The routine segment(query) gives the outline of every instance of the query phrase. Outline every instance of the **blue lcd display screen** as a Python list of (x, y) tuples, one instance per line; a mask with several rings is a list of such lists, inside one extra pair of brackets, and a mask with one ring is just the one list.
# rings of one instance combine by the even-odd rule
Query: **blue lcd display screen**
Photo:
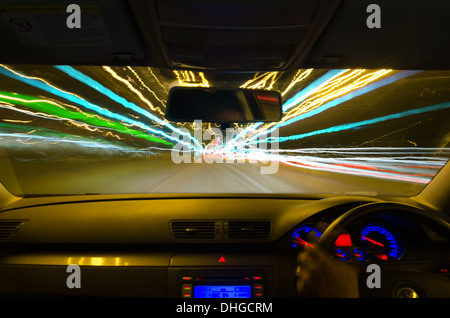
[(220, 285), (208, 286), (198, 285), (194, 287), (194, 298), (251, 298), (251, 286), (247, 285)]

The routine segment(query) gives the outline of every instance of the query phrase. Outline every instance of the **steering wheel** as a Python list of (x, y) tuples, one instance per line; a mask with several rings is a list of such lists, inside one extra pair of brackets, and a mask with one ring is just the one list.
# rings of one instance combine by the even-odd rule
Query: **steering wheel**
[[(316, 243), (316, 247), (320, 250), (324, 251), (331, 256), (333, 244), (341, 233), (355, 223), (364, 219), (381, 215), (389, 215), (403, 217), (407, 218), (428, 226), (433, 229), (445, 239), (450, 241), (450, 224), (440, 216), (436, 214), (411, 205), (389, 202), (375, 202), (362, 205), (352, 209), (346, 212), (332, 222), (326, 229)], [(414, 271), (405, 267), (405, 263), (403, 262), (403, 268), (399, 271), (399, 266), (387, 266), (382, 268), (381, 275), (385, 278), (384, 283), (385, 287), (378, 290), (367, 291), (366, 280), (362, 279), (364, 275), (368, 276), (367, 272), (360, 271), (359, 276), (360, 296), (369, 297), (376, 295), (375, 297), (410, 297), (417, 296), (422, 297), (426, 296), (426, 292), (414, 281), (416, 278), (420, 281), (424, 280), (423, 274), (413, 273)], [(366, 287), (365, 296), (361, 293), (361, 286)], [(444, 292), (450, 294), (450, 282), (448, 282), (448, 290)], [(356, 263), (348, 263), (352, 266), (356, 266)], [(402, 275), (398, 274), (403, 271)], [(429, 277), (427, 279), (434, 280)]]
[(317, 246), (327, 251), (335, 241), (338, 234), (343, 233), (341, 231), (357, 221), (365, 218), (377, 216), (382, 214), (386, 215), (401, 216), (419, 221), (422, 223), (436, 228), (436, 225), (444, 233), (449, 236), (450, 224), (448, 223), (439, 216), (435, 214), (419, 208), (415, 206), (397, 203), (387, 202), (374, 202), (365, 204), (352, 209), (346, 212), (332, 222), (323, 233), (317, 243)]

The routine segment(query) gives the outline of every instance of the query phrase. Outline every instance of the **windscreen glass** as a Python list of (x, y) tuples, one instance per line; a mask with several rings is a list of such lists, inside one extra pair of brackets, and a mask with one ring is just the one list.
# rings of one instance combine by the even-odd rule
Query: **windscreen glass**
[[(302, 69), (288, 72), (225, 74), (166, 70), (142, 67), (0, 65), (0, 180), (11, 193), (20, 196), (101, 194), (180, 193), (284, 193), (307, 194), (357, 194), (411, 196), (419, 193), (448, 161), (450, 153), (450, 71), (419, 71), (347, 69), (333, 70)], [(279, 91), (282, 97), (283, 113), (281, 120), (269, 123), (230, 123), (225, 125), (195, 121), (183, 123), (168, 122), (164, 115), (169, 90), (174, 86), (240, 88)]]

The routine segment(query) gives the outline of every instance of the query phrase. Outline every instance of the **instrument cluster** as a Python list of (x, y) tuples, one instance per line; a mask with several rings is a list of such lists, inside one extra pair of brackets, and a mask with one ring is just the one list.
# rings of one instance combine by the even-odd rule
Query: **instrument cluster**
[[(361, 227), (354, 228), (349, 232), (345, 232), (338, 235), (333, 245), (332, 250), (333, 254), (336, 258), (346, 262), (354, 261), (361, 262), (365, 262), (378, 260), (387, 261), (396, 261), (401, 259), (404, 253), (403, 243), (401, 238), (397, 232), (384, 223), (379, 222), (367, 223)], [(309, 224), (304, 224), (295, 228), (291, 235), (292, 246), (297, 249), (301, 249), (307, 246), (313, 248), (323, 232), (317, 226)]]

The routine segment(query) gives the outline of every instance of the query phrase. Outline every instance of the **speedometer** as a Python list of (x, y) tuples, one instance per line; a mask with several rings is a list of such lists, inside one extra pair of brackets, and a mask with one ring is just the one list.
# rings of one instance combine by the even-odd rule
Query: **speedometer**
[(310, 242), (312, 235), (312, 238), (321, 236), (321, 232), (311, 226), (303, 225), (295, 230), (292, 235), (292, 241), (293, 247), (296, 247), (313, 246)]
[(383, 226), (374, 224), (366, 226), (361, 233), (361, 243), (364, 248), (371, 254), (382, 260), (397, 260), (401, 258), (403, 254), (403, 249), (399, 240), (392, 231), (390, 231)]

